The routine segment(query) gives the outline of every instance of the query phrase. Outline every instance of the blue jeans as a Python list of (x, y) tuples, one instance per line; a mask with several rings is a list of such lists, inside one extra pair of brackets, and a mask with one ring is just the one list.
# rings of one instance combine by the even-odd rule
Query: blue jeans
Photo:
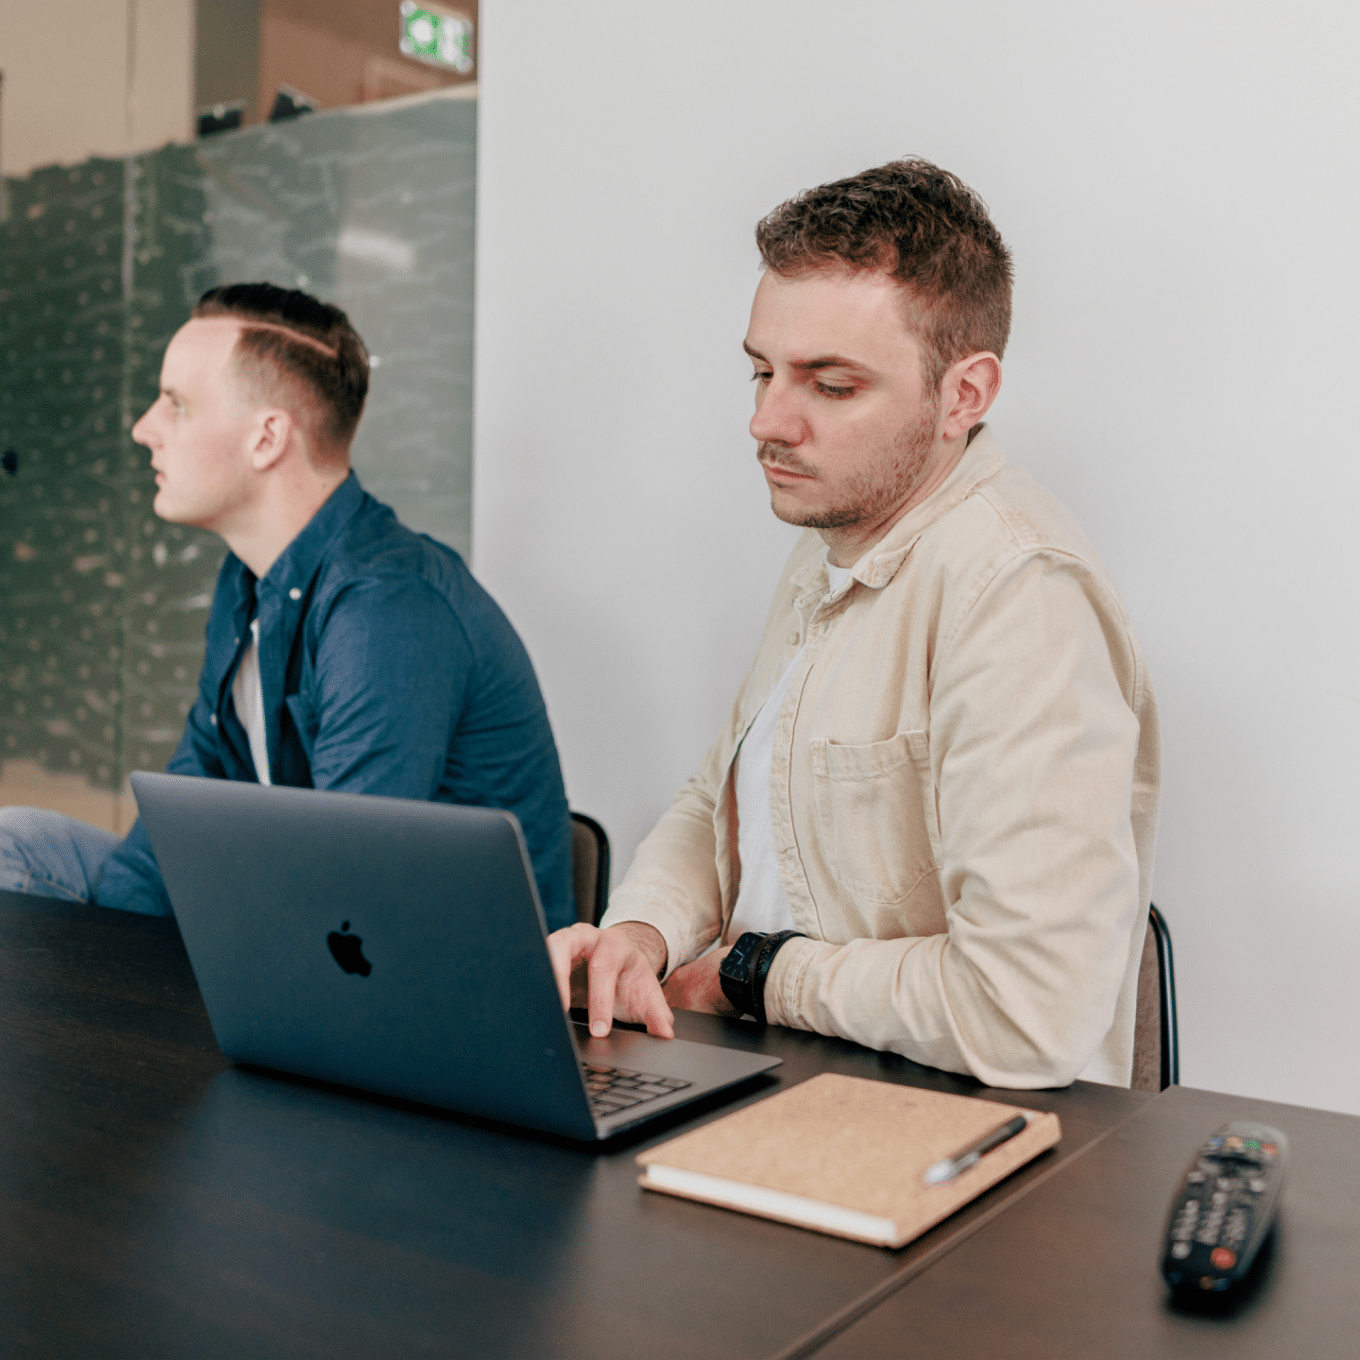
[(0, 889), (81, 903), (94, 903), (106, 859), (121, 842), (121, 837), (57, 812), (29, 807), (9, 806), (0, 808)]

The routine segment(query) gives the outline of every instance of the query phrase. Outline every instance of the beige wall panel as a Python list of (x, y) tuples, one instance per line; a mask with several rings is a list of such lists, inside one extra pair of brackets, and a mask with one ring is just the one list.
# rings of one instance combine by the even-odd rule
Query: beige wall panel
[(193, 0), (135, 0), (136, 28), (132, 151), (144, 151), (172, 142), (186, 142), (194, 139), (193, 102), (195, 7)]
[(117, 834), (126, 833), (137, 815), (135, 801), (130, 792), (116, 794), (91, 788), (83, 776), (51, 773), (32, 760), (16, 760), (0, 764), (0, 806), (28, 806), (44, 808), (63, 813)]
[(257, 105), (262, 119), (267, 119), (279, 85), (286, 84), (312, 98), (324, 109), (346, 106), (360, 101), (366, 51), (362, 43), (282, 15), (267, 12), (261, 16), (259, 78)]
[[(189, 138), (192, 132), (192, 72), (194, 7), (191, 0), (68, 0), (59, 10), (27, 0), (0, 0), (0, 71), (4, 72), (3, 100), (0, 104), (0, 164), (7, 175), (22, 175), (43, 164), (73, 164), (93, 155), (119, 155)], [(135, 65), (132, 139), (127, 136), (126, 76), (129, 13), (135, 17)]]

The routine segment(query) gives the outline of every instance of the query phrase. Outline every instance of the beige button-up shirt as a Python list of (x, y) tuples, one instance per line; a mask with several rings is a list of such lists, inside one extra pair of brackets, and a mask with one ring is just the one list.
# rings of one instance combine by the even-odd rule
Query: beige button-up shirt
[(693, 958), (726, 929), (740, 885), (733, 769), (741, 738), (797, 649), (806, 643), (780, 713), (771, 770), (770, 801), (778, 866), (800, 938), (783, 946), (767, 978), (766, 1007), (770, 1021), (846, 1038), (1004, 1087), (1062, 1086), (1078, 1076), (1127, 1086), (1131, 1072), (1136, 981), (1148, 911), (1160, 774), (1157, 711), (1144, 663), (1122, 602), (1090, 543), (1065, 507), (1006, 460), (984, 426), (944, 485), (906, 515), (854, 566), (851, 588), (829, 600), (824, 544), (812, 530), (800, 538), (781, 577), (759, 650), (716, 745), (641, 847), (603, 922), (649, 922), (666, 940), (669, 970)]

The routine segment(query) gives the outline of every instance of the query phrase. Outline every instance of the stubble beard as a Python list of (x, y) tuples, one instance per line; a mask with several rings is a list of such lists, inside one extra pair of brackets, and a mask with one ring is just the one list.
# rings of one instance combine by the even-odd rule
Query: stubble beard
[[(842, 493), (833, 504), (811, 509), (778, 506), (774, 491), (771, 495), (771, 509), (778, 519), (795, 526), (820, 530), (837, 530), (877, 522), (906, 500), (920, 483), (934, 441), (939, 407), (938, 400), (926, 404), (912, 424), (904, 428), (880, 455), (847, 479)], [(757, 450), (758, 461), (816, 478), (817, 470), (796, 455), (773, 444), (761, 443)]]

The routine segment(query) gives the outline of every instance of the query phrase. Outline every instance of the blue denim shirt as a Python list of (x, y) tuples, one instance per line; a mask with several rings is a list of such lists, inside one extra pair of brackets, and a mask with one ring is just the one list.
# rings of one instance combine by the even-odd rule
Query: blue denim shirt
[[(513, 627), (454, 550), (402, 526), (391, 510), (364, 492), (352, 472), (260, 580), (232, 553), (219, 573), (198, 695), (169, 772), (255, 782), (256, 774), (245, 731), (234, 710), (232, 682), (256, 614), (259, 619), (259, 662), (271, 783), (502, 808), (513, 812), (522, 824), (549, 930), (574, 921), (569, 813), (555, 744), (531, 662)], [(96, 893), (99, 903), (154, 914), (170, 914), (170, 903), (140, 818), (109, 860)]]

